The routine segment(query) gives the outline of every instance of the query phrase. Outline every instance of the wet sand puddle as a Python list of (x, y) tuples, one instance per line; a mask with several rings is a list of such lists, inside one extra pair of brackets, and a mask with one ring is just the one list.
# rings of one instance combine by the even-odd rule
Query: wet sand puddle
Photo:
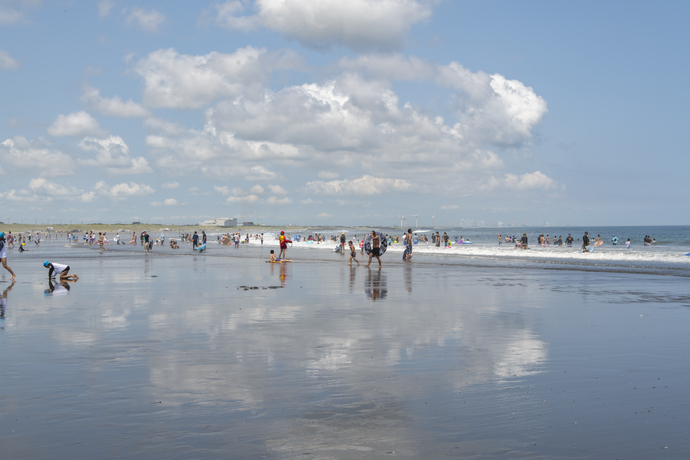
[(79, 269), (81, 280), (57, 296), (33, 260), (14, 258), (11, 265), (20, 275), (14, 287), (0, 277), (0, 293), (5, 292), (6, 303), (0, 325), (2, 384), (0, 391), (0, 458), (219, 458), (294, 458), (452, 457), (505, 458), (687, 458), (690, 451), (688, 392), (688, 304), (690, 293), (681, 278), (646, 275), (534, 270), (505, 273), (494, 268), (394, 264), (379, 268), (350, 267), (341, 259), (268, 266), (261, 259), (193, 256), (176, 265), (169, 256), (118, 255), (114, 257), (64, 258)]

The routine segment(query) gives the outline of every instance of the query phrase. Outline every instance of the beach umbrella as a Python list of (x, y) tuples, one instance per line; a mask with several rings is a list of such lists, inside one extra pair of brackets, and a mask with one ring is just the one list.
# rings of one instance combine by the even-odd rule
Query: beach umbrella
[[(379, 237), (380, 241), (380, 254), (378, 255), (383, 255), (387, 249), (388, 241), (386, 236), (382, 232), (375, 231), (375, 234)], [(364, 243), (364, 248), (365, 252), (369, 255), (372, 249), (372, 240), (373, 238), (370, 231), (366, 237)]]

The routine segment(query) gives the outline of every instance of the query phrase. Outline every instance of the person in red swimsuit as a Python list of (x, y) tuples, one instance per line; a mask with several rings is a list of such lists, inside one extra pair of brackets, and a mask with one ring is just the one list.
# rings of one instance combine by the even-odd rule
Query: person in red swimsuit
[(285, 236), (285, 232), (283, 231), (282, 230), (279, 238), (280, 248), (279, 258), (281, 259), (285, 258), (285, 252), (287, 248), (287, 243), (292, 243), (292, 241), (288, 240)]

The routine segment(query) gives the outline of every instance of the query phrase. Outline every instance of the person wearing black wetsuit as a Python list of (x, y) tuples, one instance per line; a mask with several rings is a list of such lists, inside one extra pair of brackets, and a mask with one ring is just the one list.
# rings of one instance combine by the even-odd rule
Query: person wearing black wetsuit
[(528, 249), (528, 238), (525, 232), (523, 235), (521, 239), (521, 245), (522, 249)]
[(197, 233), (197, 231), (195, 231), (192, 238), (193, 248), (194, 250), (198, 245), (199, 237)]
[(588, 232), (585, 232), (582, 239), (582, 248), (583, 252), (590, 252), (586, 249), (589, 245), (589, 239)]
[(570, 247), (571, 247), (574, 240), (573, 239), (570, 233), (569, 233), (565, 241), (567, 246)]
[(142, 243), (144, 246), (145, 252), (149, 252), (149, 251), (151, 247), (150, 242), (150, 238), (147, 232), (142, 232), (140, 239), (141, 238), (142, 239)]

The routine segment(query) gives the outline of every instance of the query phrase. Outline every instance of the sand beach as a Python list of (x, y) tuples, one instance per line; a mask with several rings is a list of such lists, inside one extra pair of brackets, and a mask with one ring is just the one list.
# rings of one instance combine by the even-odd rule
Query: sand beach
[[(13, 287), (6, 274), (0, 274), (0, 292), (7, 300), (0, 325), (2, 384), (0, 391), (0, 457), (5, 458), (352, 458), (688, 458), (690, 413), (687, 409), (690, 292), (683, 276), (451, 265), (430, 261), (391, 264), (399, 255), (386, 253), (382, 270), (348, 267), (344, 257), (326, 252), (316, 258), (308, 249), (291, 249), (292, 265), (265, 264), (267, 248), (248, 247), (196, 254), (184, 246), (180, 253), (144, 253), (122, 245), (104, 253), (86, 246), (46, 242), (42, 253), (9, 254), (9, 263), (19, 275)], [(46, 258), (69, 264), (81, 280), (51, 291), (41, 261)]]

